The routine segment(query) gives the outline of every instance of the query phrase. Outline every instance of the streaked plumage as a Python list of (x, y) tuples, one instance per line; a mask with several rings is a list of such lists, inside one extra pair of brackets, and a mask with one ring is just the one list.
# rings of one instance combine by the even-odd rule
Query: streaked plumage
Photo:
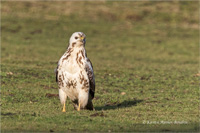
[(85, 39), (86, 37), (84, 33), (80, 32), (77, 32), (73, 33), (69, 41), (69, 45), (66, 52), (64, 54), (60, 59), (57, 66), (56, 71), (56, 80), (58, 84), (59, 90), (59, 94), (60, 100), (63, 105), (63, 112), (65, 112), (65, 105), (66, 99), (67, 97), (73, 101), (75, 109), (79, 110), (82, 109), (86, 109), (93, 110), (92, 98), (93, 99), (94, 98), (95, 90), (95, 80), (94, 76), (92, 63), (90, 61), (87, 57), (86, 51), (85, 48)]

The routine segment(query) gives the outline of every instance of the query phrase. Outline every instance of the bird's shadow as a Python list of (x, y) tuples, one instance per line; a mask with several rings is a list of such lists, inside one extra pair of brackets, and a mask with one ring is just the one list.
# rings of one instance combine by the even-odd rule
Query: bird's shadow
[(108, 103), (103, 106), (97, 106), (96, 105), (95, 110), (109, 110), (121, 108), (125, 108), (133, 106), (135, 106), (139, 103), (143, 102), (143, 100), (127, 100), (129, 101), (126, 100), (120, 103), (115, 102), (113, 103)]

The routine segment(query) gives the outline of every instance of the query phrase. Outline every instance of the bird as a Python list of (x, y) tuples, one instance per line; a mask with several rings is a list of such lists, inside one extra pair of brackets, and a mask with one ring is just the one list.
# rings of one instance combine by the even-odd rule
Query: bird
[(60, 59), (55, 70), (56, 74), (56, 81), (58, 85), (60, 102), (63, 106), (62, 112), (66, 112), (66, 99), (69, 98), (72, 102), (76, 110), (79, 111), (83, 109), (91, 110), (95, 110), (94, 109), (92, 101), (94, 97), (95, 93), (95, 78), (92, 64), (90, 60), (87, 56), (86, 49), (85, 50), (86, 39), (86, 35), (82, 32), (74, 32), (71, 36), (69, 40), (69, 44), (66, 51)]

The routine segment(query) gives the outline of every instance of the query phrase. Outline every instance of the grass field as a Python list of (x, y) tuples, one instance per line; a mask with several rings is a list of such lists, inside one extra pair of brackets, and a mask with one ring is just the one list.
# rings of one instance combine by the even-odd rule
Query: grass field
[[(60, 2), (53, 1), (49, 2), (1, 2), (1, 116), (1, 132), (16, 131), (45, 131), (43, 132), (64, 131), (78, 132), (87, 131), (109, 132), (148, 131), (199, 131), (199, 67), (198, 63), (199, 59), (199, 2), (88, 2), (84, 1), (80, 2)], [(93, 64), (96, 81), (96, 90), (94, 102), (95, 111), (88, 111), (84, 110), (79, 112), (73, 109), (71, 101), (67, 101), (66, 113), (61, 112), (62, 108), (58, 96), (58, 91), (54, 71), (58, 61), (67, 48), (69, 38), (74, 31), (81, 31), (85, 33), (87, 37), (87, 41), (86, 46), (87, 54)]]

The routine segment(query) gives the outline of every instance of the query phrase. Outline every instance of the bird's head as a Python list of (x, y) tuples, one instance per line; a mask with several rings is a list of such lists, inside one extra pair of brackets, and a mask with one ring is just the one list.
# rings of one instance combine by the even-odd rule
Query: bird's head
[(69, 43), (72, 47), (76, 47), (85, 46), (86, 40), (86, 35), (82, 32), (77, 32), (73, 33), (69, 41)]

